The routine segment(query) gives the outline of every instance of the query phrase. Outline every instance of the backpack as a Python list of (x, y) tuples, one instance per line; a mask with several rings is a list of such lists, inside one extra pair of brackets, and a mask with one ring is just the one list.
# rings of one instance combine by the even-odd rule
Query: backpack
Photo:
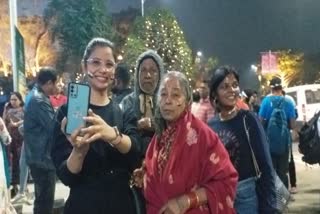
[(307, 123), (303, 125), (299, 132), (299, 147), (300, 153), (304, 154), (303, 155), (302, 160), (307, 163), (310, 164), (320, 163), (320, 138), (318, 130), (318, 120), (320, 115), (320, 111), (314, 115)]
[(288, 128), (288, 124), (285, 112), (283, 107), (285, 102), (285, 97), (277, 102), (276, 104), (278, 105), (274, 105), (275, 103), (271, 101), (274, 108), (271, 115), (270, 119), (269, 119), (266, 131), (269, 141), (269, 145), (271, 154), (276, 155), (281, 155), (288, 151), (289, 150), (290, 138), (290, 132)]

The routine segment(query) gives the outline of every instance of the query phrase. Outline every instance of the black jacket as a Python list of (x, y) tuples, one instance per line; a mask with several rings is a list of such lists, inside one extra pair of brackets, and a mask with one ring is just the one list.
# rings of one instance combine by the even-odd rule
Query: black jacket
[(36, 86), (33, 91), (29, 102), (25, 109), (24, 122), (23, 124), (24, 128), (24, 139), (26, 155), (26, 159), (28, 164), (29, 165), (45, 169), (55, 170), (52, 162), (50, 153), (51, 149), (51, 141), (52, 129), (54, 121), (54, 110), (50, 102), (49, 97), (47, 97), (39, 86)]

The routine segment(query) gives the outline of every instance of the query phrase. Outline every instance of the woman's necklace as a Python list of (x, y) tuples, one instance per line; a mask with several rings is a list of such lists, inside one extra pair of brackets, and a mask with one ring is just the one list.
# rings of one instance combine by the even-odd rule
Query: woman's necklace
[(227, 114), (224, 118), (221, 113), (219, 113), (220, 121), (224, 121), (229, 120), (236, 116), (238, 108), (235, 106), (231, 111), (227, 112)]

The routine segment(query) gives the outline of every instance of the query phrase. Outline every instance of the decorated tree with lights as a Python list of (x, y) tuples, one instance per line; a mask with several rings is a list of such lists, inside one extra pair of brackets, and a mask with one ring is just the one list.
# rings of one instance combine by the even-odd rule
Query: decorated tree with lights
[(289, 87), (293, 85), (302, 84), (301, 82), (301, 78), (303, 74), (303, 67), (304, 55), (301, 53), (294, 52), (291, 50), (281, 50), (276, 52), (277, 53), (278, 65), (278, 69), (279, 71), (275, 74), (270, 74), (264, 75), (267, 84), (270, 80), (271, 80), (273, 76), (278, 76), (282, 81), (283, 86), (285, 87)]
[(133, 31), (129, 36), (127, 42), (124, 47), (124, 59), (130, 62), (135, 61), (143, 49), (140, 45), (138, 50), (133, 44), (144, 44), (144, 48), (156, 50), (163, 60), (167, 70), (176, 70), (185, 73), (190, 81), (193, 76), (193, 66), (192, 53), (187, 43), (183, 32), (173, 14), (167, 10), (161, 10), (154, 10), (149, 15), (137, 19)]

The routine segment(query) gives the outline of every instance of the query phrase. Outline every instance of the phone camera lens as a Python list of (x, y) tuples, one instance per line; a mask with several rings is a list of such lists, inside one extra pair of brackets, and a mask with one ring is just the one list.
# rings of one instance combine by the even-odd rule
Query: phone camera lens
[(73, 91), (75, 90), (71, 89), (71, 93), (75, 92)]

